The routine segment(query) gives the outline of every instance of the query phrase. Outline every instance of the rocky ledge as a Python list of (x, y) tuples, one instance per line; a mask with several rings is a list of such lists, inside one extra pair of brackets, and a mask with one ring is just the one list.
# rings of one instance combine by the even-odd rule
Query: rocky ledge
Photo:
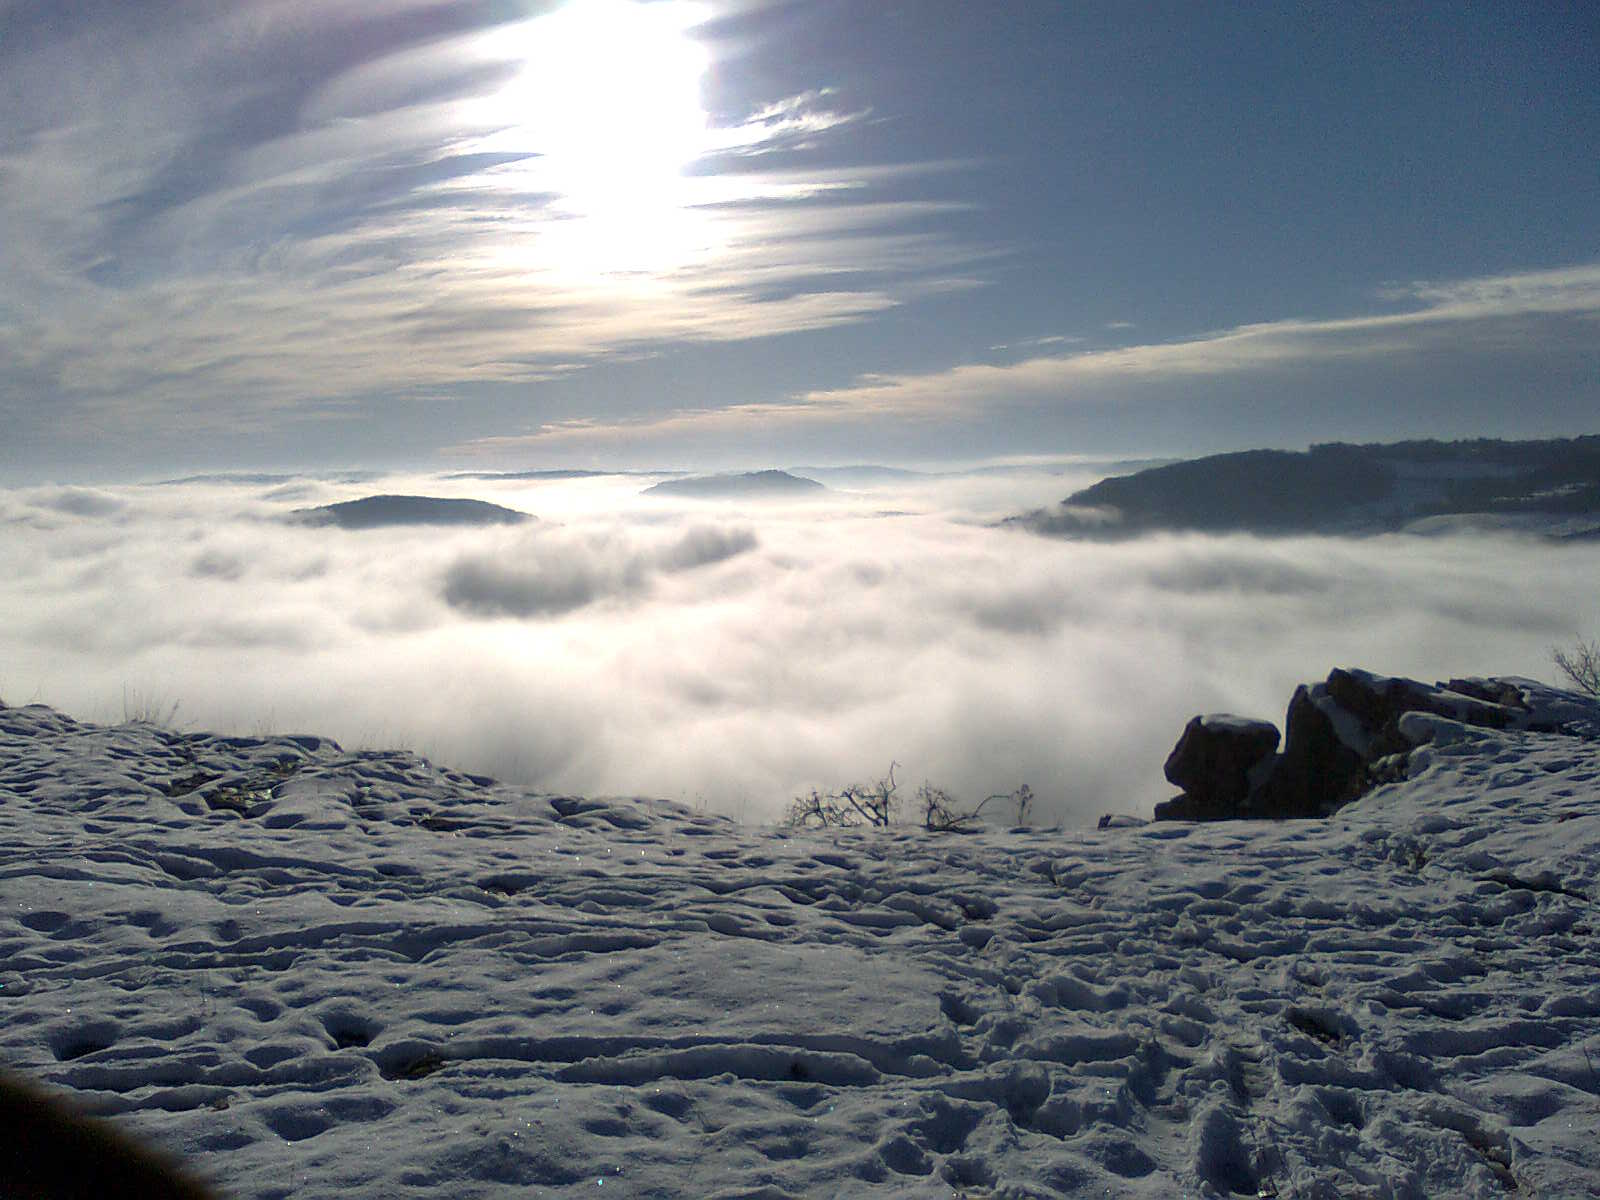
[(1281, 819), (1326, 816), (1380, 784), (1405, 778), (1412, 750), (1435, 737), (1439, 719), (1469, 726), (1593, 736), (1600, 732), (1600, 704), (1532, 680), (1520, 678), (1466, 678), (1433, 684), (1354, 669), (1334, 669), (1323, 683), (1298, 686), (1289, 704), (1281, 753), (1278, 727), (1267, 721), (1224, 714), (1199, 715), (1190, 720), (1164, 766), (1165, 775), (1183, 794), (1156, 806), (1155, 820)]

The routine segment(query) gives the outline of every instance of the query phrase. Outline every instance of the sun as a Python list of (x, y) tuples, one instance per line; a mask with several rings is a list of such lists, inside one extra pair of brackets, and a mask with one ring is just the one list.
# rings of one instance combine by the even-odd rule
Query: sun
[(690, 33), (705, 18), (701, 6), (664, 0), (574, 0), (561, 9), (517, 27), (515, 57), (520, 65), (512, 82), (494, 97), (516, 138), (537, 156), (529, 162), (527, 184), (553, 197), (561, 213), (577, 221), (551, 240), (565, 242), (568, 254), (600, 259), (587, 265), (598, 270), (650, 270), (683, 251), (696, 223), (686, 215), (690, 197), (684, 170), (709, 149), (708, 120), (700, 94), (710, 61), (708, 52)]
[(562, 175), (569, 195), (612, 193), (636, 184), (653, 184), (676, 175), (705, 149), (707, 121), (700, 94), (709, 55), (688, 33), (698, 10), (674, 3), (639, 3), (632, 0), (578, 0), (528, 25), (523, 69), (506, 100), (526, 106), (519, 118), (540, 151)]

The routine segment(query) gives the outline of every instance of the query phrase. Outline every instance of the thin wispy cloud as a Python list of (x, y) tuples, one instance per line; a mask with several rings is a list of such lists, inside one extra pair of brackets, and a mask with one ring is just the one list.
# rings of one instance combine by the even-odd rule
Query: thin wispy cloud
[[(1186, 9), (1159, 31), (1128, 12), (1037, 3), (1026, 20), (996, 21), (985, 6), (854, 5), (847, 20), (826, 0), (260, 0), (71, 4), (31, 0), (0, 6), (0, 431), (0, 473), (20, 480), (134, 478), (236, 465), (430, 464), (452, 449), (483, 456), (739, 462), (972, 458), (1040, 449), (1144, 454), (1328, 438), (1586, 432), (1594, 410), (1594, 191), (1584, 171), (1598, 131), (1590, 39), (1526, 13), (1497, 19), (1459, 3), (1437, 21), (1326, 26), (1296, 9)], [(1258, 47), (1212, 71), (1193, 71), (1192, 55), (1223, 44)], [(1257, 103), (1292, 70), (1303, 93), (1292, 112)]]
[(846, 110), (837, 107), (834, 89), (821, 88), (806, 91), (761, 106), (735, 123), (710, 131), (707, 143), (712, 153), (745, 158), (756, 158), (786, 151), (802, 151), (817, 148), (828, 133), (872, 118), (871, 109)]
[(1041, 349), (1047, 347), (1079, 344), (1085, 341), (1085, 337), (1078, 335), (1047, 335), (994, 344), (988, 348), (994, 352), (1017, 352)]
[[(1466, 362), (1500, 352), (1594, 358), (1600, 327), (1600, 263), (1567, 268), (1454, 281), (1387, 286), (1378, 299), (1403, 309), (1333, 319), (1289, 319), (1254, 323), (1181, 340), (1033, 355), (1011, 363), (966, 363), (936, 372), (866, 375), (845, 387), (806, 392), (785, 401), (690, 409), (633, 421), (552, 423), (524, 437), (484, 440), (462, 450), (504, 450), (513, 447), (641, 444), (667, 448), (698, 436), (726, 441), (772, 427), (886, 427), (907, 422), (941, 422), (956, 426), (1007, 416), (1020, 406), (1100, 401), (1109, 388), (1165, 388), (1195, 379), (1247, 379), (1317, 367), (1325, 371), (1348, 367), (1398, 370), (1437, 358)], [(1038, 349), (1067, 341), (1057, 336), (990, 349)]]
[[(863, 119), (824, 89), (770, 98), (720, 125), (684, 113), (679, 161), (650, 162), (650, 149), (670, 133), (655, 96), (544, 95), (533, 67), (567, 12), (487, 25), (473, 5), (354, 8), (256, 3), (226, 11), (163, 8), (59, 37), (38, 31), (3, 60), (19, 109), (0, 134), (0, 224), (23, 233), (0, 244), (0, 355), (58, 398), (32, 422), (243, 426), (391, 393), (489, 383), (535, 383), (605, 356), (662, 346), (765, 338), (856, 322), (900, 303), (926, 282), (955, 275), (975, 249), (925, 225), (936, 204), (889, 197), (881, 185), (919, 170), (915, 164), (799, 167), (785, 158)], [(682, 7), (615, 3), (601, 15), (623, 25)], [(641, 41), (639, 64), (661, 45), (698, 53), (689, 17), (678, 42)], [(85, 84), (71, 109), (56, 102), (61, 78)], [(615, 141), (609, 160), (582, 157), (594, 137)]]

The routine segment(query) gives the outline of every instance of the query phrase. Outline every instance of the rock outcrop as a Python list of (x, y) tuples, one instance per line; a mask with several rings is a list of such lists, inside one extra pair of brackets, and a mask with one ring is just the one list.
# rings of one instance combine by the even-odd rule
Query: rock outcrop
[(1404, 777), (1407, 757), (1427, 724), (1401, 721), (1407, 713), (1423, 713), (1460, 724), (1498, 729), (1561, 730), (1581, 711), (1559, 699), (1566, 694), (1523, 679), (1456, 679), (1431, 685), (1412, 679), (1382, 676), (1360, 670), (1335, 669), (1323, 683), (1297, 687), (1288, 707), (1282, 753), (1274, 754), (1279, 731), (1268, 722), (1223, 714), (1193, 717), (1164, 766), (1167, 779), (1184, 790), (1180, 796), (1156, 806), (1156, 820), (1280, 819), (1326, 816), (1380, 783)]
[(1269, 762), (1280, 741), (1279, 730), (1268, 721), (1246, 719), (1224, 714), (1210, 714), (1192, 718), (1163, 767), (1166, 779), (1183, 789), (1183, 795), (1158, 809), (1158, 818), (1200, 820), (1219, 819), (1235, 815), (1253, 790), (1252, 772), (1263, 762)]

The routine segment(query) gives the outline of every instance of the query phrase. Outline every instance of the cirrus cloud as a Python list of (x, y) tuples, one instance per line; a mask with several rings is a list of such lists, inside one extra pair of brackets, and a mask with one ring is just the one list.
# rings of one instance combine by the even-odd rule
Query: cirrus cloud
[[(631, 446), (658, 453), (770, 437), (774, 431), (871, 430), (881, 437), (910, 423), (959, 431), (1043, 408), (1070, 411), (1075, 405), (1170, 400), (1176, 389), (1207, 380), (1246, 388), (1261, 379), (1273, 394), (1293, 393), (1309, 367), (1320, 368), (1319, 393), (1334, 395), (1357, 380), (1401, 378), (1405, 372), (1474, 368), (1503, 359), (1538, 357), (1591, 370), (1600, 364), (1600, 263), (1566, 268), (1444, 282), (1417, 282), (1384, 288), (1381, 299), (1401, 310), (1332, 319), (1293, 319), (1259, 322), (1179, 340), (1034, 355), (1009, 363), (967, 363), (932, 372), (866, 374), (847, 386), (809, 391), (785, 400), (688, 409), (625, 420), (582, 419), (547, 423), (531, 434), (478, 439), (455, 448), (457, 453), (505, 453), (538, 449), (566, 452)], [(1074, 340), (1058, 335), (1033, 341), (1047, 346)]]
[[(913, 163), (854, 168), (803, 161), (798, 152), (862, 120), (823, 89), (763, 100), (706, 131), (703, 169), (671, 180), (671, 196), (643, 212), (636, 196), (624, 214), (575, 209), (539, 131), (504, 93), (521, 69), (516, 48), (539, 39), (541, 13), (514, 22), (474, 4), (306, 5), (253, 1), (221, 10), (183, 3), (26, 25), (0, 43), (0, 66), (15, 102), (0, 136), (0, 224), (19, 233), (0, 242), (0, 409), (23, 439), (186, 438), (198, 430), (256, 431), (336, 417), (358, 404), (380, 411), (454, 388), (539, 384), (603, 358), (648, 354), (665, 346), (761, 339), (854, 323), (894, 307), (975, 257), (976, 247), (922, 227), (940, 205), (893, 196), (885, 185), (946, 166)], [(80, 81), (71, 106), (60, 103), (60, 79)]]

